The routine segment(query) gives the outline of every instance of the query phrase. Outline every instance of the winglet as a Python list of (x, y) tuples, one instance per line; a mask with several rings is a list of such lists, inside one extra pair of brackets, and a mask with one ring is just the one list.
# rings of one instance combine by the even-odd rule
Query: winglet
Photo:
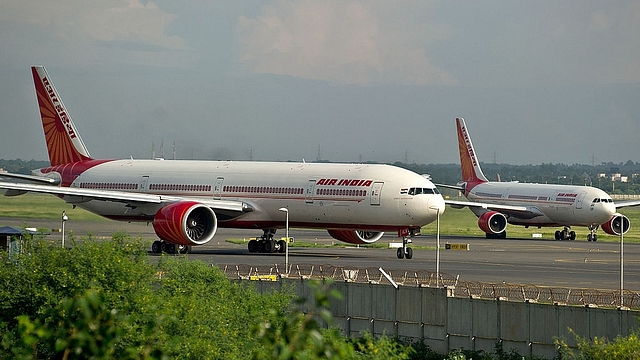
[(32, 71), (42, 122), (44, 133), (51, 165), (54, 166), (88, 160), (92, 159), (59, 95), (43, 66), (33, 66)]
[(483, 173), (472, 144), (471, 139), (467, 130), (465, 122), (463, 118), (456, 118), (459, 148), (462, 179), (465, 182), (472, 183), (487, 182), (488, 180)]

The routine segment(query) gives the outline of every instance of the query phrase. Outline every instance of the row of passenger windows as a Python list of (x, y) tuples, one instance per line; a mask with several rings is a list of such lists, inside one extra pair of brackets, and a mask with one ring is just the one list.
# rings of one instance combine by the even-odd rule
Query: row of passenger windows
[(266, 187), (244, 186), (224, 186), (223, 189), (224, 192), (236, 192), (251, 193), (274, 194), (303, 194), (305, 189), (301, 188), (275, 187)]
[(171, 191), (181, 191), (210, 192), (212, 187), (209, 185), (182, 184), (181, 184), (150, 184), (149, 187), (150, 190)]
[(362, 197), (367, 196), (367, 191), (365, 190), (343, 189), (337, 189), (333, 188), (335, 189), (317, 189), (316, 191), (316, 195), (342, 196), (358, 196)]
[(80, 188), (95, 189), (99, 189), (120, 190), (138, 190), (138, 184), (132, 183), (112, 183), (84, 182), (80, 184)]

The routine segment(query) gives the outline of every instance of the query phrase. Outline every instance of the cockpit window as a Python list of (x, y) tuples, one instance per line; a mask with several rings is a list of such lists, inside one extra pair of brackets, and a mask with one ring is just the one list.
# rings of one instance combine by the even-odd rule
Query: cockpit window
[(410, 195), (427, 194), (439, 194), (439, 192), (437, 188), (410, 188), (408, 191), (409, 196)]
[(610, 198), (596, 198), (594, 199), (593, 199), (592, 203), (601, 203), (599, 202), (606, 203), (613, 203), (613, 200)]

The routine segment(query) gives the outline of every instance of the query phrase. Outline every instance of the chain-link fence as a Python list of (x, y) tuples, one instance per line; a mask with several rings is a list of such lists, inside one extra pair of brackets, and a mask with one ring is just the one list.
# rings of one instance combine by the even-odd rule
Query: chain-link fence
[[(382, 269), (396, 284), (404, 286), (431, 287), (441, 287), (445, 286), (451, 289), (450, 294), (456, 297), (469, 297), (491, 299), (498, 298), (511, 301), (521, 301), (567, 305), (607, 307), (617, 308), (621, 306), (620, 290), (604, 290), (569, 288), (500, 283), (466, 282), (446, 273), (440, 273), (438, 277), (435, 272), (424, 270), (415, 271)], [(309, 279), (331, 279), (335, 281), (341, 281), (378, 284), (389, 284), (390, 282), (379, 268), (372, 267), (366, 268), (360, 268), (345, 266), (301, 264), (292, 264), (287, 268), (278, 265), (264, 266), (242, 265), (226, 265), (220, 267), (229, 278), (238, 279), (274, 281), (281, 277)], [(640, 292), (625, 290), (623, 293), (622, 306), (632, 309), (640, 309)]]

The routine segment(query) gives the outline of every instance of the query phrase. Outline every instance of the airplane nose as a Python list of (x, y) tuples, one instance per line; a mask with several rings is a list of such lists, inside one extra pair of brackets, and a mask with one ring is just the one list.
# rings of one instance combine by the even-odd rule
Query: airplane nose
[(428, 205), (428, 209), (429, 217), (434, 220), (437, 218), (438, 214), (441, 216), (444, 212), (446, 208), (444, 198), (440, 195), (436, 195), (438, 196), (432, 196), (429, 200)]

